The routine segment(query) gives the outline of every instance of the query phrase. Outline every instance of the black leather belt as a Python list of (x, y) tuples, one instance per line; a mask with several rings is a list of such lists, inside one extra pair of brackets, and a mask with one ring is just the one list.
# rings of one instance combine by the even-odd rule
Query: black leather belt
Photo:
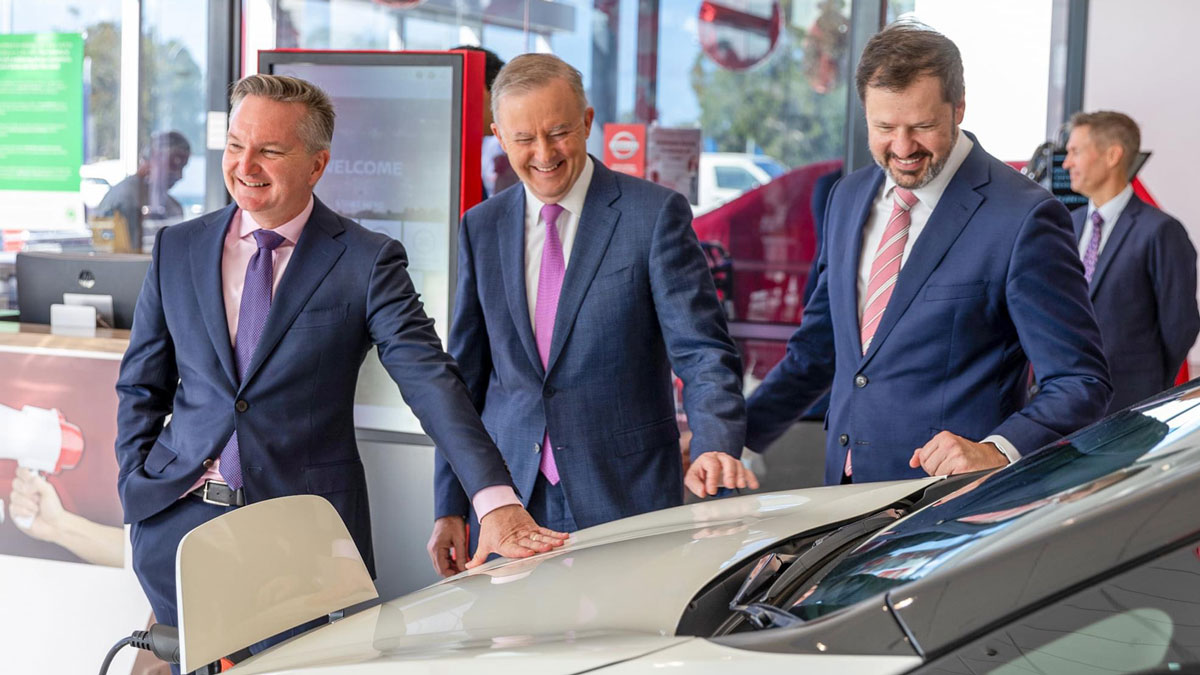
[(226, 484), (218, 481), (209, 480), (188, 494), (200, 499), (206, 503), (221, 506), (241, 506), (245, 505), (244, 489), (240, 488), (235, 490)]

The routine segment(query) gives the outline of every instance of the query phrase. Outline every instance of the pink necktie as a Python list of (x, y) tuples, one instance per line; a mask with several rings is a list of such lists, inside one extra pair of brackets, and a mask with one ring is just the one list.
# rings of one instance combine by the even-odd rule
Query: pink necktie
[[(564, 210), (559, 204), (545, 204), (541, 210), (541, 216), (546, 226), (546, 234), (538, 280), (534, 322), (536, 341), (540, 358), (544, 368), (548, 367), (548, 363), (558, 303), (565, 270), (564, 254), (557, 227), (557, 219)], [(560, 478), (546, 426), (539, 467), (541, 472), (552, 485), (558, 484)]]
[[(861, 338), (863, 354), (867, 352), (875, 335), (898, 278), (911, 224), (910, 209), (916, 202), (915, 195), (909, 190), (896, 186), (893, 190), (893, 210), (872, 262), (870, 275), (867, 285), (867, 298), (861, 319)], [(852, 475), (851, 454), (848, 450), (844, 470), (846, 476)]]
[(863, 353), (867, 351), (879, 325), (882, 316), (894, 289), (899, 274), (910, 227), (910, 210), (917, 200), (911, 191), (897, 186), (893, 190), (893, 210), (875, 255), (867, 285), (867, 298), (861, 319), (861, 338)]

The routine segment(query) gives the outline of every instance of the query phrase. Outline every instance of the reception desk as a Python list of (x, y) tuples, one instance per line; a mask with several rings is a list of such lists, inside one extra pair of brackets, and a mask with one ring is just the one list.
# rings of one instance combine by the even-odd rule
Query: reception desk
[[(110, 645), (146, 623), (151, 611), (130, 567), (126, 533), (116, 489), (117, 466), (113, 449), (116, 435), (116, 379), (129, 332), (98, 330), (95, 337), (53, 336), (46, 326), (0, 322), (0, 502), (0, 593), (5, 611), (0, 616), (0, 644), (5, 645), (4, 672), (95, 672)], [(13, 517), (12, 490), (17, 480), (37, 489), (40, 516), (31, 521)], [(109, 672), (130, 674), (134, 652), (126, 648)]]

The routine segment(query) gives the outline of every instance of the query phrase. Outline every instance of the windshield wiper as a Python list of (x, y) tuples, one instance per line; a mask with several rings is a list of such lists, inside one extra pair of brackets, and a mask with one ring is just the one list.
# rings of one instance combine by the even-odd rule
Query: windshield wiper
[(730, 609), (739, 613), (746, 617), (749, 622), (759, 629), (774, 627), (788, 627), (805, 623), (802, 619), (786, 611), (769, 604), (756, 602), (745, 605), (732, 605)]
[(771, 603), (778, 600), (781, 595), (788, 592), (798, 579), (824, 563), (834, 554), (863, 537), (882, 529), (902, 517), (904, 513), (898, 509), (889, 509), (842, 527), (817, 540), (808, 550), (801, 554), (778, 576), (762, 598), (762, 602)]

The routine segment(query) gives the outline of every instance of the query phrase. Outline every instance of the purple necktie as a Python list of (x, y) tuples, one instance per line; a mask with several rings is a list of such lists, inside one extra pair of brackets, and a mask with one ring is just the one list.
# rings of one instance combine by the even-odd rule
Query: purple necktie
[[(252, 233), (258, 244), (258, 249), (248, 263), (241, 297), (236, 335), (235, 354), (239, 382), (244, 379), (263, 331), (271, 304), (274, 275), (273, 264), (273, 251), (285, 241), (284, 237), (270, 230), (258, 229)], [(243, 486), (243, 477), (236, 429), (220, 455), (219, 472), (230, 487), (236, 490)]]
[[(548, 367), (548, 363), (558, 302), (565, 271), (564, 255), (556, 221), (564, 210), (559, 204), (545, 204), (541, 210), (541, 216), (546, 226), (546, 234), (538, 280), (534, 322), (536, 341), (540, 358), (544, 368)], [(548, 433), (548, 425), (544, 436), (539, 468), (541, 472), (552, 485), (556, 485), (560, 479)]]
[(1091, 218), (1093, 225), (1093, 230), (1091, 238), (1082, 259), (1084, 267), (1086, 281), (1091, 282), (1094, 273), (1098, 257), (1104, 220), (1098, 210), (1092, 213)]

